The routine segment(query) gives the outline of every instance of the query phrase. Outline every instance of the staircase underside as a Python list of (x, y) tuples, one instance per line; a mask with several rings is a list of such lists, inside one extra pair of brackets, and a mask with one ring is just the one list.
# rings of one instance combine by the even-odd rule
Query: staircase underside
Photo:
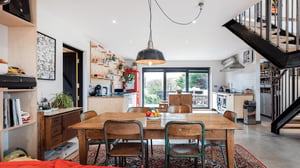
[(300, 52), (298, 51), (286, 53), (281, 50), (277, 47), (270, 43), (270, 42), (263, 39), (257, 34), (234, 20), (232, 20), (223, 25), (229, 30), (236, 35), (264, 57), (269, 60), (269, 61), (280, 69), (289, 68), (299, 67), (300, 65)]

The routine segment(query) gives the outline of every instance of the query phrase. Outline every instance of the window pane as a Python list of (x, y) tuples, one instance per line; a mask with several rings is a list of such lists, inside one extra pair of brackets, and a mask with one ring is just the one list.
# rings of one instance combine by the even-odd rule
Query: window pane
[(196, 73), (198, 72), (192, 73), (190, 71), (189, 76), (189, 90), (193, 95), (193, 108), (198, 108), (209, 107), (208, 102), (208, 73)]
[(144, 106), (147, 107), (158, 107), (158, 106), (160, 102), (163, 98), (163, 72), (145, 72), (144, 75)]
[(186, 73), (184, 72), (167, 72), (166, 75), (166, 99), (168, 99), (169, 92), (170, 93), (176, 93), (176, 90), (180, 89), (184, 91), (186, 91)]

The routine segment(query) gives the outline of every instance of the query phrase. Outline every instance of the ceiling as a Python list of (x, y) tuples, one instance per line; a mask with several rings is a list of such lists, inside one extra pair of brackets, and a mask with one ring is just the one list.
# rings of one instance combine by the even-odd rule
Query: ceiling
[[(83, 33), (100, 43), (106, 48), (120, 56), (127, 59), (135, 59), (139, 51), (146, 48), (149, 35), (149, 9), (147, 0), (55, 0), (38, 0), (38, 10), (46, 11), (72, 25)], [(225, 28), (222, 25), (238, 14), (254, 4), (257, 0), (202, 0), (204, 4), (202, 13), (196, 23), (186, 26), (177, 25), (169, 21), (162, 13), (154, 2), (152, 2), (152, 11), (153, 15), (152, 24), (154, 48), (163, 52), (165, 56), (166, 60), (220, 60), (235, 54), (241, 50), (248, 49), (246, 45), (234, 35)], [(161, 6), (169, 16), (175, 20), (182, 22), (186, 22), (192, 19), (198, 12), (198, 4), (200, 0), (157, 0)]]

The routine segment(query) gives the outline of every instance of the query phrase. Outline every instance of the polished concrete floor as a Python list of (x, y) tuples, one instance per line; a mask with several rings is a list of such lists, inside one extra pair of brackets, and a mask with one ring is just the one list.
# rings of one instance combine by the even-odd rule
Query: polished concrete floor
[(235, 143), (240, 144), (246, 148), (250, 152), (265, 164), (269, 168), (300, 168), (300, 130), (288, 130), (286, 129), (281, 131), (280, 135), (275, 134), (271, 133), (270, 128), (271, 123), (269, 119), (262, 118), (262, 123), (255, 125), (244, 125), (243, 123), (239, 123), (243, 129), (235, 131)]

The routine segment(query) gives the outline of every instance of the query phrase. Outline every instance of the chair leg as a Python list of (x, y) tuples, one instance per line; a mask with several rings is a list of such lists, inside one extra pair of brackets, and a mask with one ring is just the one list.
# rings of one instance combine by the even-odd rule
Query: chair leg
[(194, 167), (197, 168), (198, 166), (198, 158), (196, 156), (194, 159)]
[(150, 144), (151, 150), (150, 148), (151, 152), (151, 155), (153, 155), (153, 142), (151, 138), (150, 140)]
[(224, 150), (222, 146), (220, 146), (222, 154), (224, 161), (224, 165), (227, 165), (227, 159), (225, 155)]
[(101, 144), (99, 144), (97, 150), (94, 161), (94, 166), (96, 164), (97, 158), (100, 150)]

